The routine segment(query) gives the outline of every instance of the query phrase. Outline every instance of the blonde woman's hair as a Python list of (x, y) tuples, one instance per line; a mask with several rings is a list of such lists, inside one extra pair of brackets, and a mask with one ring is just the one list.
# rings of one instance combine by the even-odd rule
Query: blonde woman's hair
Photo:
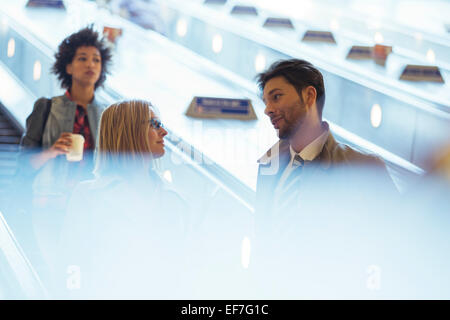
[(99, 140), (97, 145), (96, 162), (94, 172), (96, 176), (117, 170), (126, 172), (128, 170), (132, 171), (144, 166), (151, 156), (150, 146), (148, 137), (149, 133), (149, 122), (151, 118), (150, 111), (157, 112), (149, 102), (141, 100), (126, 100), (111, 105), (103, 111), (100, 122), (99, 135)]

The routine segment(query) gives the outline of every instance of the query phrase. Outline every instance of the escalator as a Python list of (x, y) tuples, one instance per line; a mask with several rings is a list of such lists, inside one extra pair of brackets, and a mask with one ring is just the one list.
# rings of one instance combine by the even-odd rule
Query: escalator
[(16, 239), (1, 211), (0, 212), (0, 300), (9, 299), (40, 299), (48, 297), (47, 291), (41, 281), (41, 280)]
[(8, 191), (11, 189), (17, 164), (17, 155), (18, 157), (20, 139), (23, 131), (18, 127), (8, 114), (4, 105), (0, 103), (0, 203), (5, 203)]
[[(124, 22), (125, 34), (116, 49), (117, 63), (114, 76), (110, 77), (106, 89), (100, 92), (106, 104), (132, 96), (149, 98), (161, 109), (162, 117), (170, 129), (167, 138), (168, 154), (161, 160), (165, 175), (173, 181), (173, 186), (190, 192), (185, 197), (189, 203), (196, 203), (198, 199), (208, 199), (193, 207), (196, 214), (194, 221), (198, 224), (213, 220), (223, 233), (220, 238), (228, 245), (232, 244), (234, 255), (229, 259), (231, 263), (239, 262), (242, 239), (248, 234), (253, 217), (252, 212), (255, 179), (251, 174), (256, 165), (247, 170), (239, 170), (238, 163), (230, 163), (220, 159), (211, 144), (208, 149), (203, 138), (209, 133), (215, 146), (223, 147), (218, 138), (228, 133), (237, 133), (240, 137), (231, 141), (239, 146), (244, 146), (259, 155), (274, 138), (274, 133), (268, 121), (260, 121), (251, 125), (233, 121), (200, 122), (186, 118), (183, 112), (193, 93), (209, 94), (218, 92), (227, 96), (234, 91), (240, 96), (250, 96), (255, 102), (255, 109), (262, 116), (263, 106), (249, 86), (238, 77), (229, 75), (225, 70), (194, 55), (161, 37), (133, 28)], [(23, 48), (23, 54), (1, 59), (19, 81), (31, 94), (28, 102), (3, 102), (23, 126), (32, 104), (39, 95), (53, 96), (58, 94), (52, 78), (44, 72), (39, 80), (32, 79), (29, 69), (39, 61), (43, 71), (48, 69), (52, 62), (53, 47), (60, 37), (42, 29), (46, 26), (43, 12), (28, 12), (37, 16), (29, 20), (33, 25), (18, 27), (10, 20), (3, 37), (3, 47), (11, 39), (15, 40), (18, 48)], [(15, 171), (18, 146), (22, 129), (14, 123), (5, 108), (1, 114), (0, 129), (0, 196), (6, 198)], [(21, 241), (21, 228), (14, 228), (9, 212), (3, 211), (10, 226), (38, 273), (42, 269), (34, 256), (39, 255), (37, 250), (26, 248), (31, 241)], [(421, 173), (419, 169), (398, 156), (393, 163), (398, 165), (397, 176), (415, 176)], [(364, 145), (348, 131), (341, 129), (338, 133), (341, 140), (356, 147)], [(1, 265), (3, 257), (0, 249), (0, 300), (1, 294), (3, 269)], [(216, 250), (216, 243), (207, 243), (210, 250)], [(255, 133), (273, 132), (269, 138)], [(11, 279), (14, 270), (10, 270), (4, 279)], [(204, 216), (203, 212), (213, 212), (214, 216)], [(13, 94), (9, 96), (22, 97), (27, 94)], [(202, 155), (202, 161), (197, 161), (196, 155)], [(246, 171), (246, 176), (239, 175), (242, 171)], [(249, 158), (254, 162), (257, 156)], [(6, 203), (0, 198), (0, 205)], [(332, 131), (338, 131), (336, 125)], [(137, 50), (130, 50), (133, 45)], [(230, 230), (235, 230), (232, 237)]]

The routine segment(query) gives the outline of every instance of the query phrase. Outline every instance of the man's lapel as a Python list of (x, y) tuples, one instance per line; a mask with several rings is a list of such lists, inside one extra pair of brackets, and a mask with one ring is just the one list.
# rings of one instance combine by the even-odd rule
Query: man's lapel
[(318, 156), (312, 161), (305, 161), (304, 176), (303, 180), (306, 181), (316, 174), (321, 173), (326, 173), (330, 168), (332, 161), (332, 153), (336, 145), (336, 142), (330, 131), (327, 140)]

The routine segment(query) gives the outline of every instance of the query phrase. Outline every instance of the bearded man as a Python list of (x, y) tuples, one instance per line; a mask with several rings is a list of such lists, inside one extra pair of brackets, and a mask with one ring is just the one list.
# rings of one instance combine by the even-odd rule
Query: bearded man
[[(376, 176), (384, 176), (390, 189), (393, 185), (383, 161), (378, 156), (353, 149), (347, 145), (336, 142), (330, 130), (327, 122), (322, 120), (322, 116), (325, 100), (325, 91), (323, 77), (320, 71), (307, 61), (296, 59), (278, 61), (272, 64), (267, 71), (260, 73), (257, 77), (257, 81), (262, 94), (262, 98), (266, 106), (265, 113), (269, 118), (281, 139), (258, 160), (259, 164), (257, 187), (257, 199), (255, 207), (258, 215), (262, 212), (269, 216), (276, 211), (283, 213), (288, 212), (295, 212), (305, 195), (315, 197), (314, 201), (322, 201), (328, 195), (320, 194), (321, 184), (329, 182), (331, 173), (338, 169), (348, 169), (363, 168), (372, 171), (377, 170)], [(314, 185), (317, 192), (312, 195), (310, 188)], [(344, 171), (345, 178), (349, 171)], [(302, 188), (306, 191), (301, 196)]]

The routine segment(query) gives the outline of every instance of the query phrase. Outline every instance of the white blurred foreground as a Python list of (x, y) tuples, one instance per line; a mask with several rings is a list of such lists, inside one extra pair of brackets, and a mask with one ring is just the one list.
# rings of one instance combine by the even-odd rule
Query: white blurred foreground
[(188, 203), (172, 191), (163, 191), (152, 182), (129, 180), (114, 176), (82, 183), (70, 201), (67, 213), (48, 212), (33, 220), (40, 253), (47, 267), (48, 274), (42, 278), (51, 298), (100, 299), (108, 298), (167, 299), (379, 299), (450, 299), (450, 244), (448, 231), (450, 226), (449, 180), (427, 175), (405, 194), (397, 194), (378, 181), (376, 173), (360, 170), (350, 172), (337, 171), (332, 175), (307, 187), (292, 210), (269, 215), (263, 214), (248, 216), (239, 214), (239, 209), (220, 199), (199, 198), (196, 203)]

